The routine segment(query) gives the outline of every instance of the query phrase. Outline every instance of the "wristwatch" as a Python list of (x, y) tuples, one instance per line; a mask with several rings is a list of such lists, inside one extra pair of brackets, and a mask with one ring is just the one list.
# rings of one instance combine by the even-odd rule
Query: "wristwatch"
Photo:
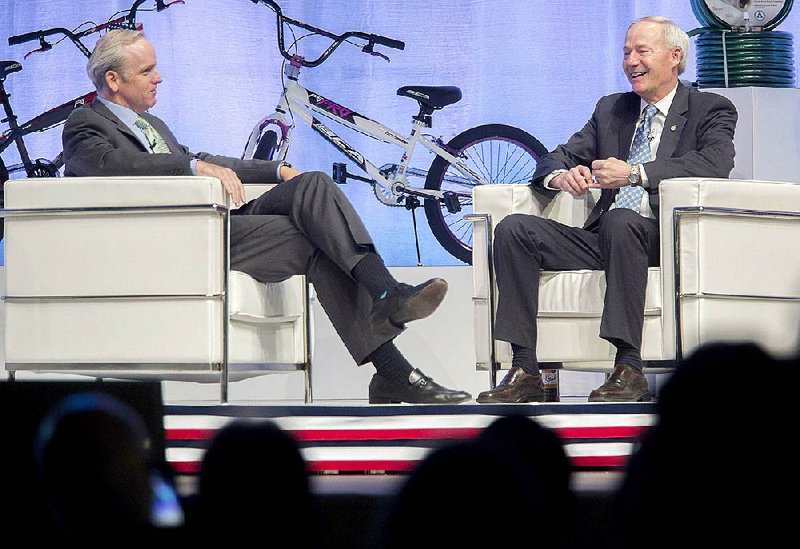
[(629, 185), (633, 186), (637, 186), (641, 185), (641, 181), (640, 164), (633, 164), (627, 178)]
[(292, 168), (291, 164), (285, 161), (280, 161), (277, 168), (278, 179), (282, 181), (280, 173), (281, 173), (281, 168), (283, 167)]

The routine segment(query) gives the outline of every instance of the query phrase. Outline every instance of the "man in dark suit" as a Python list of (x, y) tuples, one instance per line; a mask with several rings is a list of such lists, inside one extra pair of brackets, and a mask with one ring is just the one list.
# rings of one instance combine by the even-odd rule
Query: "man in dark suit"
[(495, 330), (497, 339), (512, 343), (512, 368), (497, 387), (479, 394), (477, 402), (524, 402), (545, 400), (536, 355), (539, 269), (565, 270), (584, 269), (605, 270), (607, 286), (599, 336), (616, 346), (615, 369), (605, 384), (591, 392), (589, 401), (649, 401), (650, 395), (647, 381), (642, 372), (641, 349), (647, 269), (659, 264), (658, 188), (662, 179), (685, 176), (727, 177), (733, 167), (734, 152), (733, 139), (738, 114), (731, 102), (719, 95), (682, 86), (678, 77), (685, 69), (688, 52), (688, 35), (669, 20), (659, 17), (645, 17), (632, 23), (625, 36), (623, 68), (633, 91), (602, 97), (587, 125), (539, 162), (531, 183), (534, 190), (554, 195), (560, 191), (579, 196), (594, 188), (602, 189), (601, 197), (582, 228), (570, 227), (551, 220), (523, 214), (510, 215), (499, 223), (495, 232), (495, 267), (499, 294)]
[[(157, 85), (163, 80), (157, 70), (155, 49), (141, 32), (116, 29), (99, 40), (86, 68), (98, 91), (98, 100), (70, 114), (63, 131), (66, 176), (152, 176), (197, 175), (218, 178), (237, 209), (231, 219), (231, 268), (245, 272), (262, 282), (277, 282), (298, 274), (307, 274), (332, 323), (358, 365), (371, 362), (377, 370), (369, 386), (369, 402), (456, 403), (471, 399), (468, 393), (445, 388), (411, 366), (393, 343), (408, 322), (430, 316), (442, 301), (447, 289), (447, 282), (437, 277), (415, 287), (400, 283), (389, 273), (356, 211), (328, 175), (317, 172), (301, 173), (285, 163), (241, 159), (191, 152), (177, 140), (163, 121), (145, 112), (156, 104)], [(243, 183), (281, 183), (257, 199), (246, 203)]]

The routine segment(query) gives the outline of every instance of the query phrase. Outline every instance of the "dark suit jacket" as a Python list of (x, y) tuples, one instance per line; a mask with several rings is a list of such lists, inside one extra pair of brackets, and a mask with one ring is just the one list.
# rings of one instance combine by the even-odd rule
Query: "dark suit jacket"
[(147, 113), (141, 114), (163, 137), (173, 154), (151, 154), (125, 124), (98, 100), (72, 112), (66, 122), (62, 135), (66, 176), (169, 176), (192, 175), (190, 162), (194, 158), (233, 169), (244, 183), (269, 183), (278, 182), (278, 163), (258, 160), (245, 160), (205, 153), (193, 153), (178, 141), (163, 121)]
[[(657, 159), (643, 164), (648, 177), (650, 207), (658, 215), (660, 181), (675, 177), (728, 177), (734, 165), (734, 152), (733, 137), (738, 116), (734, 105), (726, 98), (712, 92), (703, 92), (679, 84), (667, 117), (657, 153)], [(531, 183), (535, 189), (547, 193), (557, 193), (543, 187), (543, 178), (556, 169), (568, 169), (580, 165), (591, 166), (591, 161), (613, 157), (624, 160), (628, 155), (637, 120), (640, 114), (640, 97), (632, 92), (604, 96), (598, 103), (591, 118), (582, 129), (539, 161)], [(589, 229), (610, 206), (618, 190), (602, 190), (600, 199), (588, 218), (585, 227)]]

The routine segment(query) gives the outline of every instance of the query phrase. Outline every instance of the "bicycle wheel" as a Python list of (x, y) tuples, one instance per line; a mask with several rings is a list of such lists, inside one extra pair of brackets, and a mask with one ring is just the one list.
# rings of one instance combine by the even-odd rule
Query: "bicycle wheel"
[[(527, 132), (511, 126), (499, 124), (487, 124), (466, 130), (453, 138), (448, 144), (451, 151), (490, 184), (529, 183), (539, 159), (549, 151), (538, 140)], [(472, 265), (472, 223), (463, 220), (463, 216), (472, 212), (472, 196), (458, 198), (462, 210), (451, 214), (440, 201), (425, 200), (424, 208), (432, 233), (445, 250), (458, 259)], [(465, 180), (464, 175), (442, 157), (437, 157), (432, 164), (425, 182), (425, 189), (462, 192), (467, 191), (479, 183)]]
[[(8, 171), (2, 158), (0, 158), (0, 208), (4, 208), (4, 185), (8, 178)], [(4, 236), (4, 222), (0, 221), (0, 240), (2, 240)]]
[(0, 158), (0, 185), (4, 185), (5, 181), (7, 181), (9, 177), (8, 171), (2, 158)]
[(253, 158), (267, 161), (272, 160), (277, 149), (277, 132), (269, 130), (260, 135)]

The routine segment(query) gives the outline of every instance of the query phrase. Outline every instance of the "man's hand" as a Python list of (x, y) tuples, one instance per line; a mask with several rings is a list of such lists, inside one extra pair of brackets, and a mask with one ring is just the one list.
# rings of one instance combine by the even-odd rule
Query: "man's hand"
[(558, 174), (549, 183), (550, 186), (569, 193), (574, 196), (580, 196), (586, 193), (592, 182), (592, 174), (590, 169), (586, 166), (580, 165), (569, 170)]
[(242, 183), (234, 171), (229, 168), (216, 165), (197, 159), (196, 168), (197, 175), (201, 176), (214, 177), (219, 179), (224, 189), (230, 195), (233, 205), (237, 207), (245, 203), (245, 191)]
[(631, 165), (624, 161), (611, 157), (605, 160), (596, 160), (592, 162), (592, 173), (594, 181), (591, 185), (592, 188), (609, 189), (618, 188), (629, 185), (628, 179), (631, 169)]

